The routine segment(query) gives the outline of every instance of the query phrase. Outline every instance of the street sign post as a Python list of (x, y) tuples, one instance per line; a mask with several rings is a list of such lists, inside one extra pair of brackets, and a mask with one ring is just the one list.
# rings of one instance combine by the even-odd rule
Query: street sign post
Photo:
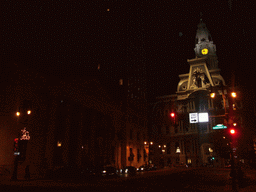
[(209, 122), (209, 117), (208, 113), (189, 113), (190, 124), (191, 123), (202, 123)]
[(227, 126), (225, 126), (222, 124), (217, 124), (217, 125), (212, 128), (215, 129), (227, 129)]

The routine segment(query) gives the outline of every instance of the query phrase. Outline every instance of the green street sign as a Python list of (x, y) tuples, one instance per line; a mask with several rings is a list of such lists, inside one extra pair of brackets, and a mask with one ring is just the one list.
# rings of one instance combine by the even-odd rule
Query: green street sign
[(223, 125), (223, 124), (218, 124), (214, 127), (212, 128), (215, 129), (226, 129), (228, 127)]

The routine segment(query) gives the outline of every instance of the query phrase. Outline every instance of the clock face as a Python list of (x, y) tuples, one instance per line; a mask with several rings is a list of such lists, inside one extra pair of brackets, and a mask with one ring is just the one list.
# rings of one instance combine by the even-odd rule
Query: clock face
[(201, 49), (203, 50), (201, 51), (203, 55), (209, 54), (208, 53), (208, 49), (204, 48), (205, 49)]

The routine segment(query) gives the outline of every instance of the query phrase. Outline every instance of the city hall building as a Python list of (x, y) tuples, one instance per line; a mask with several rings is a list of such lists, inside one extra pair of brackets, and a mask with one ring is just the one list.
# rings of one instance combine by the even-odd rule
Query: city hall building
[[(239, 115), (242, 107), (239, 99), (233, 99), (230, 95), (233, 90), (239, 95), (239, 90), (233, 87), (227, 87), (224, 78), (221, 76), (216, 53), (216, 46), (212, 40), (211, 35), (206, 26), (201, 19), (196, 33), (195, 58), (187, 60), (189, 69), (188, 73), (179, 75), (180, 80), (177, 86), (177, 90), (176, 94), (158, 97), (156, 98), (156, 102), (151, 105), (151, 116), (152, 122), (150, 134), (154, 144), (151, 151), (150, 158), (154, 162), (162, 167), (170, 165), (175, 166), (181, 166), (186, 164), (192, 166), (201, 166), (205, 165), (218, 166), (224, 166), (224, 158), (220, 157), (217, 151), (217, 147), (214, 142), (216, 133), (220, 133), (220, 127), (225, 128), (235, 125), (242, 127), (242, 117)], [(215, 94), (215, 98), (210, 94)]]

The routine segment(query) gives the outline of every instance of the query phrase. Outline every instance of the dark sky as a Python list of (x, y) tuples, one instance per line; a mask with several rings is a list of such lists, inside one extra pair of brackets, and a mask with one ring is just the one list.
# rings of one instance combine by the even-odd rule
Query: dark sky
[(29, 67), (46, 74), (56, 76), (62, 79), (82, 77), (92, 74), (100, 64), (102, 72), (111, 79), (117, 79), (124, 75), (128, 65), (134, 67), (142, 63), (147, 67), (148, 89), (150, 95), (157, 96), (175, 93), (179, 79), (178, 74), (189, 73), (189, 66), (186, 60), (194, 58), (195, 37), (198, 24), (200, 20), (200, 11), (203, 15), (202, 17), (210, 32), (217, 49), (217, 54), (222, 75), (228, 84), (234, 81), (236, 85), (245, 86), (249, 89), (254, 88), (250, 81), (254, 79), (255, 67), (255, 61), (252, 57), (253, 53), (253, 45), (255, 41), (255, 36), (252, 32), (255, 27), (255, 15), (253, 11), (254, 1), (223, 0), (219, 1), (177, 1), (140, 1), (131, 3), (135, 1), (60, 1), (56, 0), (50, 1), (14, 1), (10, 0), (3, 3), (2, 10), (2, 51), (1, 55), (4, 63), (14, 62)]

